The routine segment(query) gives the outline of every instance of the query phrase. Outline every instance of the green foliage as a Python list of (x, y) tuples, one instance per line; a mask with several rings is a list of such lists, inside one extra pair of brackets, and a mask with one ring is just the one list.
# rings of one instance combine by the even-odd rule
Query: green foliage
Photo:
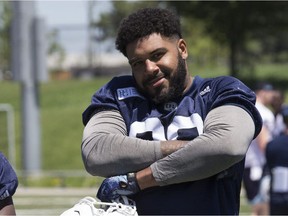
[(188, 47), (189, 55), (190, 55), (189, 59), (193, 62), (194, 66), (196, 65), (201, 68), (209, 66), (224, 67), (226, 66), (226, 60), (228, 56), (228, 52), (227, 48), (215, 43), (210, 35), (206, 34), (202, 21), (196, 19), (183, 17), (181, 21), (182, 23), (183, 34)]
[(7, 75), (7, 71), (9, 67), (10, 61), (11, 52), (10, 47), (11, 41), (11, 37), (9, 37), (11, 25), (12, 14), (10, 2), (6, 1), (0, 1), (0, 76), (3, 69), (4, 75)]
[(99, 21), (92, 23), (92, 26), (97, 27), (99, 31), (100, 29), (101, 35), (100, 40), (103, 40), (116, 37), (115, 36), (118, 28), (122, 19), (127, 16), (132, 12), (138, 9), (146, 7), (155, 7), (161, 5), (161, 3), (157, 1), (112, 1), (113, 6), (111, 11), (107, 13), (101, 14)]
[(65, 49), (61, 46), (59, 42), (58, 35), (59, 33), (57, 29), (53, 29), (50, 33), (49, 31), (47, 37), (49, 46), (47, 52), (48, 55), (54, 57), (56, 61), (56, 68), (51, 69), (53, 70), (61, 70), (63, 62), (64, 62), (66, 54)]
[[(208, 2), (204, 1), (179, 1), (169, 1), (168, 3), (175, 8), (182, 16), (192, 20), (194, 19), (201, 20), (206, 34), (213, 38), (214, 42), (221, 44), (221, 46), (229, 50), (229, 58), (230, 74), (238, 77), (240, 70), (248, 68), (253, 68), (258, 56), (262, 55), (265, 50), (268, 51), (267, 47), (271, 48), (274, 47), (274, 49), (278, 47), (277, 45), (287, 47), (287, 30), (288, 19), (287, 15), (288, 11), (288, 6), (287, 2), (275, 2), (271, 1), (265, 2), (241, 1), (212, 1)], [(259, 41), (261, 45), (261, 49), (249, 49), (248, 41), (253, 39)], [(267, 45), (267, 40), (271, 41), (268, 47)], [(278, 48), (278, 52), (284, 50)], [(282, 40), (278, 40), (280, 35)]]
[(230, 69), (229, 74), (235, 76), (240, 77), (243, 70), (253, 70), (255, 63), (258, 61), (268, 60), (268, 62), (286, 62), (288, 43), (288, 33), (287, 29), (288, 19), (287, 15), (288, 11), (288, 6), (287, 2), (223, 1), (222, 2), (216, 1), (169, 1), (165, 2), (155, 1), (113, 1), (113, 9), (112, 11), (102, 15), (100, 20), (93, 25), (102, 31), (101, 39), (103, 40), (108, 38), (115, 37), (120, 21), (130, 13), (135, 10), (143, 7), (166, 7), (177, 11), (183, 20), (183, 27), (185, 38), (188, 42), (189, 50), (195, 64), (199, 64), (200, 66), (213, 64), (217, 66), (228, 65)]
[[(12, 49), (11, 48), (12, 43), (11, 38), (12, 20), (13, 16), (13, 12), (11, 4), (11, 1), (0, 1), (0, 79), (3, 72), (5, 80), (12, 78), (10, 70)], [(64, 49), (59, 42), (58, 37), (58, 31), (55, 29), (48, 33), (47, 37), (48, 43), (48, 55), (53, 56), (56, 60), (57, 66), (53, 70), (61, 69), (62, 64), (64, 60), (66, 54)]]

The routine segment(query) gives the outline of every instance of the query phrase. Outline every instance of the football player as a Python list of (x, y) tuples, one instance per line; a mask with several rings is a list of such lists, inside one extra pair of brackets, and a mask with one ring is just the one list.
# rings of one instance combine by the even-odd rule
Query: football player
[(106, 177), (98, 190), (97, 197), (104, 202), (112, 200), (124, 195), (135, 200), (138, 214), (152, 214), (156, 215), (177, 214), (239, 214), (240, 193), (245, 154), (253, 138), (257, 137), (262, 125), (261, 118), (255, 106), (255, 93), (236, 78), (225, 76), (213, 78), (202, 78), (198, 76), (192, 76), (187, 64), (188, 52), (186, 43), (182, 36), (179, 18), (176, 14), (166, 9), (154, 8), (144, 8), (133, 13), (122, 21), (116, 39), (116, 48), (126, 56), (132, 71), (132, 75), (115, 77), (94, 94), (91, 103), (83, 113), (83, 122), (85, 126), (82, 143), (82, 157), (87, 170), (91, 175)]
[(9, 162), (4, 155), (0, 151), (0, 215), (16, 215), (15, 209), (12, 196), (13, 196), (18, 186), (18, 179), (16, 174)]
[(269, 200), (270, 208), (270, 215), (288, 215), (288, 160), (287, 156), (288, 152), (288, 107), (284, 107), (281, 113), (283, 117), (283, 120), (285, 124), (285, 128), (284, 133), (276, 137), (267, 144), (266, 152), (267, 165), (269, 172), (271, 176), (270, 193), (270, 202)]

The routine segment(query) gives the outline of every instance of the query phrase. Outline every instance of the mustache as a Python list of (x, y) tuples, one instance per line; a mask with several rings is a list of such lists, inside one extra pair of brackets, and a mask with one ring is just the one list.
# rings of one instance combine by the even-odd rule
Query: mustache
[(169, 73), (168, 71), (164, 70), (162, 71), (160, 71), (152, 75), (147, 76), (144, 81), (145, 85), (147, 85), (155, 80), (160, 79), (158, 78), (166, 77)]

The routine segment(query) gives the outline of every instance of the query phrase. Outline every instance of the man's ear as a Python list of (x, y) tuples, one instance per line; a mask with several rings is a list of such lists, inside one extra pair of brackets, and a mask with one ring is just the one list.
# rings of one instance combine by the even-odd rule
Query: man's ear
[(187, 47), (186, 43), (184, 39), (179, 39), (178, 44), (178, 48), (179, 52), (183, 59), (187, 59), (188, 55)]

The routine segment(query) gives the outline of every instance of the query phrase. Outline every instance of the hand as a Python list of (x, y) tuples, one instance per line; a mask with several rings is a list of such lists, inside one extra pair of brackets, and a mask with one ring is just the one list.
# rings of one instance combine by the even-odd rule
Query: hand
[(98, 198), (103, 202), (110, 202), (120, 197), (121, 196), (126, 196), (135, 194), (140, 191), (140, 189), (135, 178), (136, 177), (130, 177), (131, 174), (128, 174), (129, 177), (127, 179), (127, 175), (113, 176), (115, 177), (106, 178), (102, 183), (97, 193), (97, 198)]

